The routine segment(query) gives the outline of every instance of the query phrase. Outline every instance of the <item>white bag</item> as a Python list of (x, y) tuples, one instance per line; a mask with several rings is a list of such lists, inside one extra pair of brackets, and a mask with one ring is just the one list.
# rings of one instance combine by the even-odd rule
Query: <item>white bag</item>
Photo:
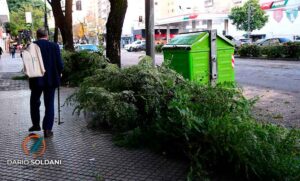
[(30, 78), (39, 77), (43, 77), (45, 70), (41, 53), (40, 49), (38, 45), (34, 43), (31, 43), (22, 53), (22, 57), (24, 65), (24, 71), (26, 75)]

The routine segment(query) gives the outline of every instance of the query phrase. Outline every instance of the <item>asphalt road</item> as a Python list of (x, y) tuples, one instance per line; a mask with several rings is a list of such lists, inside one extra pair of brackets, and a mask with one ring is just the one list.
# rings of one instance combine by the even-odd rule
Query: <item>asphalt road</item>
[(295, 93), (300, 94), (300, 61), (274, 61), (266, 60), (240, 59), (236, 59), (235, 74), (236, 72), (236, 79), (239, 84), (259, 87)]
[[(300, 93), (300, 61), (283, 61), (244, 59), (235, 58), (235, 74), (236, 80), (240, 85), (245, 86), (252, 86), (270, 89), (274, 90), (278, 90), (296, 93)], [(122, 49), (122, 66), (134, 65), (138, 63), (138, 58), (143, 55), (145, 55), (145, 52), (128, 52)], [(156, 58), (156, 64), (160, 64), (163, 60), (163, 55), (157, 53)]]

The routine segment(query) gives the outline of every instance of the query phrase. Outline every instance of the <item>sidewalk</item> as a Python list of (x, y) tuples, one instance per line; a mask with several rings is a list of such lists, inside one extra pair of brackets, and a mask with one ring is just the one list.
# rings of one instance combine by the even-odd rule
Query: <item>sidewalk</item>
[[(18, 180), (22, 181), (59, 180), (85, 180), (89, 181), (96, 180), (135, 180), (139, 181), (144, 180), (162, 180), (166, 181), (185, 180), (187, 171), (187, 163), (183, 161), (169, 159), (165, 157), (151, 152), (147, 150), (130, 150), (114, 146), (112, 142), (112, 135), (101, 131), (95, 131), (87, 129), (86, 122), (82, 116), (78, 117), (72, 114), (73, 108), (65, 106), (62, 108), (61, 117), (65, 123), (59, 126), (55, 122), (54, 129), (54, 137), (46, 140), (46, 151), (41, 160), (62, 160), (62, 165), (37, 165), (39, 166), (13, 165), (7, 164), (8, 160), (25, 160), (30, 158), (24, 154), (21, 144), (26, 136), (28, 136), (28, 128), (31, 126), (29, 104), (30, 92), (28, 89), (27, 81), (20, 81), (21, 87), (15, 86), (14, 81), (8, 78), (22, 67), (22, 63), (20, 59), (16, 59), (12, 60), (8, 58), (0, 60), (0, 94), (0, 100), (1, 104), (0, 109), (0, 143), (1, 147), (0, 158), (0, 180)], [(73, 92), (73, 89), (67, 88), (61, 88), (61, 103)], [(43, 102), (41, 103), (41, 119), (44, 114)], [(9, 80), (9, 83), (5, 83), (1, 80)], [(9, 69), (10, 73), (4, 72)], [(43, 132), (38, 132), (41, 136)]]
[(16, 54), (14, 59), (11, 58), (10, 54), (6, 53), (5, 53), (1, 56), (0, 63), (0, 73), (7, 72), (19, 72), (21, 71), (23, 67), (22, 60), (19, 53), (16, 53)]

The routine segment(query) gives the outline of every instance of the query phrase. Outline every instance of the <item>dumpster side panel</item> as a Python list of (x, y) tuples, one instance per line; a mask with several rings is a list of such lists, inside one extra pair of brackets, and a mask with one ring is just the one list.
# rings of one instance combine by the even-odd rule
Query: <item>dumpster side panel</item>
[(235, 78), (234, 77), (234, 69), (232, 66), (232, 56), (234, 53), (234, 46), (229, 43), (223, 39), (219, 37), (217, 39), (217, 60), (218, 72), (218, 76), (217, 83), (229, 82), (233, 82)]
[(166, 50), (168, 51), (164, 51), (164, 58), (165, 60), (169, 60), (171, 61), (170, 65), (170, 69), (171, 68), (180, 74), (185, 78), (187, 79), (191, 79), (191, 72), (189, 66), (190, 68), (190, 63), (189, 59), (190, 57), (188, 52), (187, 54), (185, 50)]
[(209, 43), (209, 34), (207, 33), (203, 33), (202, 32), (201, 37), (197, 42), (192, 45), (192, 49), (190, 52), (191, 57), (190, 61), (191, 79), (192, 80), (199, 83), (204, 84), (210, 83), (209, 82), (209, 50), (210, 52)]
[(217, 55), (218, 73), (218, 78), (217, 82), (219, 83), (228, 82), (233, 82), (234, 80), (234, 69), (232, 66), (232, 56), (234, 52), (234, 50), (230, 48), (226, 49), (220, 49), (217, 51)]
[(208, 62), (209, 56), (209, 52), (207, 51), (195, 51), (191, 53), (190, 65), (191, 75), (191, 80), (203, 84), (205, 84), (209, 82), (209, 60)]

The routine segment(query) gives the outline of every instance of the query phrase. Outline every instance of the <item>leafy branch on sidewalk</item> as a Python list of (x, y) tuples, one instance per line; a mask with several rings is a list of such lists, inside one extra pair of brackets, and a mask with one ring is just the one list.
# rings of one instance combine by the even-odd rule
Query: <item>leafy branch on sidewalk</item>
[(246, 99), (240, 89), (231, 84), (221, 85), (214, 87), (196, 84), (185, 79), (166, 65), (159, 67), (153, 67), (150, 59), (146, 57), (137, 65), (121, 69), (115, 65), (107, 62), (104, 57), (97, 60), (97, 69), (82, 81), (78, 90), (68, 99), (68, 103), (75, 104), (75, 111), (79, 113), (84, 112), (91, 116), (90, 126), (111, 129), (115, 135), (114, 140), (117, 145), (136, 148), (141, 147), (147, 147), (153, 150), (169, 154), (184, 155), (190, 162), (190, 169), (188, 175), (188, 180), (202, 180), (206, 178), (224, 178), (256, 180), (300, 180), (300, 147), (299, 142), (300, 130), (291, 130), (271, 124), (258, 123), (252, 116), (250, 111), (255, 101)]

